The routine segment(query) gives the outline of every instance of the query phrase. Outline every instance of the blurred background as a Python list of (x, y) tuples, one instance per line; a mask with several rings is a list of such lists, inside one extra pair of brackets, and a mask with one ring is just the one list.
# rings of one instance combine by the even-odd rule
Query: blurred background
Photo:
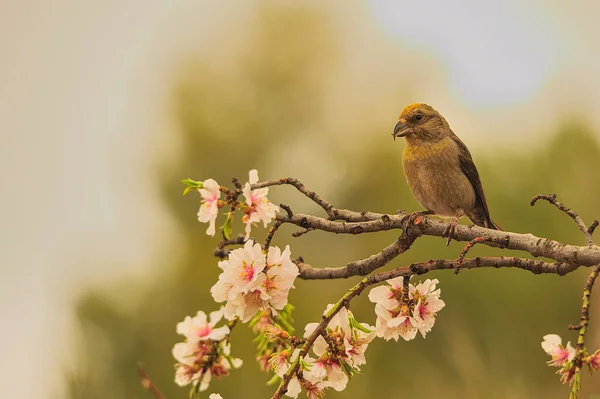
[[(169, 399), (187, 398), (187, 390), (175, 386), (171, 348), (179, 339), (174, 326), (187, 315), (218, 308), (208, 293), (219, 272), (211, 252), (218, 240), (204, 235), (206, 226), (196, 222), (199, 196), (182, 197), (181, 178), (214, 179), (225, 184), (234, 176), (245, 182), (249, 168), (258, 168), (261, 179), (295, 176), (338, 206), (382, 212), (420, 209), (403, 180), (400, 161), (401, 144), (389, 137), (401, 108), (412, 102), (427, 102), (440, 111), (470, 148), (482, 176), (492, 216), (504, 229), (584, 244), (574, 223), (547, 204), (529, 207), (533, 194), (554, 192), (587, 221), (600, 217), (598, 174), (600, 170), (600, 96), (599, 3), (584, 1), (434, 1), (350, 0), (341, 2), (252, 0), (235, 2), (134, 0), (92, 3), (69, 0), (45, 2), (3, 0), (0, 16), (0, 176), (2, 180), (0, 262), (0, 384), (4, 396), (12, 398), (152, 398), (140, 386), (135, 363), (143, 360), (151, 377)], [(564, 276), (535, 276), (519, 270), (475, 270), (459, 274), (435, 272), (426, 277), (438, 278), (446, 306), (428, 338), (396, 343), (377, 340), (368, 349), (366, 366), (343, 393), (328, 392), (327, 398), (567, 398), (568, 387), (561, 386), (540, 345), (543, 334), (557, 333), (575, 342), (567, 326), (578, 321), (586, 269)], [(283, 228), (274, 241), (316, 266), (336, 266), (375, 253), (395, 239), (397, 231), (350, 237), (313, 233), (292, 239), (293, 228)], [(224, 380), (214, 380), (208, 392), (220, 392), (224, 398), (267, 398), (274, 390), (255, 364), (250, 331), (244, 325), (233, 331), (233, 353), (246, 363)], [(351, 281), (298, 281), (291, 297), (299, 331), (355, 283)], [(463, 245), (425, 237), (387, 268), (422, 260), (457, 257)], [(291, 188), (272, 188), (270, 198), (304, 212), (320, 212)], [(374, 323), (375, 314), (365, 295), (352, 303), (359, 320)], [(589, 348), (600, 347), (600, 306), (593, 306)], [(585, 375), (583, 399), (600, 393), (600, 378)], [(477, 246), (472, 255), (496, 255), (502, 251)], [(238, 220), (233, 233), (244, 230)], [(260, 239), (265, 229), (254, 229)]]

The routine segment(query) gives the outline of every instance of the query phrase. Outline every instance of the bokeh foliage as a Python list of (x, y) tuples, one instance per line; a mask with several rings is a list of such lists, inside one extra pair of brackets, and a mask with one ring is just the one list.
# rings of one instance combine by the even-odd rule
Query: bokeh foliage
[[(394, 213), (398, 209), (419, 210), (401, 175), (399, 142), (393, 145), (388, 134), (393, 121), (373, 121), (371, 132), (348, 132), (348, 137), (370, 137), (359, 150), (351, 154), (336, 147), (337, 134), (330, 130), (325, 101), (329, 79), (338, 69), (338, 33), (319, 9), (300, 5), (280, 7), (271, 4), (258, 7), (255, 23), (236, 41), (239, 51), (224, 57), (219, 47), (188, 64), (174, 90), (176, 118), (179, 122), (181, 150), (175, 163), (159, 165), (156, 182), (183, 238), (169, 253), (162, 274), (149, 284), (128, 280), (88, 293), (75, 304), (83, 342), (76, 371), (68, 374), (71, 399), (152, 397), (139, 384), (135, 363), (144, 361), (153, 380), (170, 399), (186, 397), (188, 391), (174, 385), (171, 346), (181, 338), (175, 334), (175, 324), (199, 309), (216, 310), (208, 289), (216, 281), (219, 271), (211, 252), (218, 240), (206, 236), (195, 216), (200, 201), (193, 195), (182, 198), (180, 179), (189, 177), (201, 180), (210, 177), (225, 185), (233, 175), (244, 181), (248, 170), (256, 167), (264, 180), (291, 174), (341, 207)], [(436, 272), (427, 277), (438, 278), (446, 305), (428, 338), (407, 342), (374, 341), (368, 350), (363, 375), (354, 379), (344, 393), (328, 392), (330, 398), (534, 398), (562, 398), (566, 396), (539, 345), (543, 334), (555, 332), (574, 340), (565, 327), (578, 319), (581, 291), (586, 272), (582, 270), (565, 277), (534, 276), (520, 270), (477, 270), (460, 273)], [(573, 222), (545, 203), (530, 209), (529, 198), (538, 193), (556, 192), (564, 203), (577, 210), (587, 221), (599, 216), (597, 174), (600, 169), (600, 146), (585, 126), (568, 123), (524, 154), (509, 151), (475, 153), (493, 217), (504, 229), (556, 238), (565, 242), (584, 244)], [(370, 255), (393, 241), (398, 232), (385, 232), (354, 237), (343, 237), (314, 232), (294, 240), (291, 227), (281, 228), (275, 245), (291, 244), (293, 256), (301, 255), (314, 266), (333, 266)], [(224, 398), (267, 398), (275, 389), (264, 385), (268, 377), (257, 369), (249, 330), (243, 325), (233, 331), (233, 354), (246, 362), (227, 379), (213, 381), (208, 392), (220, 392)], [(296, 306), (297, 328), (318, 319), (326, 305), (340, 297), (353, 281), (298, 281), (289, 299)], [(388, 268), (422, 260), (457, 257), (463, 245), (455, 242), (447, 249), (441, 239), (424, 237)], [(304, 212), (320, 211), (290, 188), (273, 188), (270, 197)], [(353, 309), (359, 320), (374, 323), (373, 307), (364, 295), (353, 302)], [(502, 251), (476, 246), (471, 255), (496, 255)], [(136, 299), (122, 304), (123, 292), (131, 292)], [(584, 377), (584, 388), (594, 388), (592, 380)], [(220, 57), (219, 66), (212, 62), (213, 57)], [(599, 327), (593, 319), (592, 334)], [(237, 233), (243, 229), (238, 218)]]

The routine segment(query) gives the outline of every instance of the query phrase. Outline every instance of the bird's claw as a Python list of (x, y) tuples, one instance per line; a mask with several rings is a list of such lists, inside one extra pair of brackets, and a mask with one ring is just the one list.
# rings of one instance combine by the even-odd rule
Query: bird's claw
[(448, 225), (442, 234), (442, 238), (446, 238), (447, 236), (446, 246), (450, 246), (449, 245), (453, 236), (455, 232), (455, 230), (458, 220), (458, 218), (452, 218)]

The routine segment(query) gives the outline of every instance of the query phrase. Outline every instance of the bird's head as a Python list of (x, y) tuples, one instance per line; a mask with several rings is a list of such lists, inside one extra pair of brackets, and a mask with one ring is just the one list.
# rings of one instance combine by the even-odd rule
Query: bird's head
[(417, 143), (435, 142), (447, 137), (451, 132), (448, 124), (444, 118), (437, 111), (427, 104), (419, 103), (415, 103), (406, 107), (400, 114), (398, 123), (395, 126), (392, 135), (395, 141), (395, 137), (405, 137), (408, 142)]

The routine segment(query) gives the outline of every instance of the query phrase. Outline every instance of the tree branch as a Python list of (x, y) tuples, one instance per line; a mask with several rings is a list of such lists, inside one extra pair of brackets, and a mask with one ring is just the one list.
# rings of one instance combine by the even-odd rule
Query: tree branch
[[(479, 237), (489, 237), (490, 240), (481, 243), (490, 246), (525, 251), (536, 257), (545, 257), (561, 262), (585, 266), (591, 266), (600, 263), (600, 247), (595, 245), (581, 246), (563, 244), (557, 241), (532, 235), (493, 230), (477, 226), (471, 226), (457, 225), (453, 238), (458, 241), (470, 241)], [(341, 221), (334, 221), (306, 214), (294, 214), (291, 218), (284, 214), (279, 213), (276, 218), (283, 223), (289, 223), (304, 228), (312, 228), (338, 234), (359, 234), (398, 229), (404, 230), (406, 235), (422, 235), (442, 237), (448, 223), (429, 217), (423, 216), (418, 225), (410, 224), (408, 215), (395, 215), (364, 213), (359, 213), (345, 210), (341, 214), (349, 220), (362, 220), (353, 222)]]
[[(562, 276), (578, 269), (578, 265), (561, 262), (552, 263), (539, 260), (521, 258), (517, 257), (477, 257), (471, 258), (463, 259), (460, 268), (465, 269), (486, 268), (490, 267), (497, 268), (517, 268), (529, 271), (535, 274), (556, 274)], [(420, 275), (431, 271), (440, 270), (456, 269), (460, 260), (454, 259), (441, 259), (415, 263), (403, 268), (394, 269), (398, 276), (414, 274)], [(295, 261), (300, 270), (300, 278), (308, 280), (321, 279), (344, 278), (350, 277), (347, 267), (329, 268), (315, 268), (306, 263), (301, 258)]]
[(296, 260), (295, 262), (300, 271), (300, 278), (307, 279), (333, 279), (346, 278), (358, 275), (364, 276), (369, 274), (378, 268), (384, 266), (399, 255), (407, 251), (418, 236), (416, 235), (406, 236), (402, 235), (396, 241), (378, 253), (361, 260), (350, 262), (345, 266), (332, 268), (314, 268), (304, 263), (303, 260)]
[(531, 206), (534, 206), (538, 200), (544, 200), (550, 203), (573, 219), (583, 234), (585, 238), (588, 245), (594, 245), (592, 235), (599, 222), (596, 220), (594, 220), (588, 229), (585, 224), (579, 215), (556, 200), (556, 194), (551, 194), (549, 195), (537, 195), (532, 198), (531, 202)]
[(239, 236), (233, 239), (228, 240), (226, 239), (220, 242), (214, 250), (213, 255), (218, 258), (223, 259), (227, 257), (230, 251), (225, 248), (228, 246), (239, 245), (243, 245), (245, 242), (245, 238), (243, 235), (239, 235)]
[(583, 293), (582, 306), (582, 310), (581, 314), (580, 323), (574, 326), (573, 325), (569, 326), (570, 329), (575, 330), (579, 330), (579, 333), (576, 350), (581, 351), (584, 346), (585, 333), (586, 334), (589, 321), (589, 311), (592, 289), (594, 284), (597, 277), (600, 272), (600, 263), (593, 270), (586, 282)]
[(162, 393), (152, 382), (146, 372), (143, 364), (138, 362), (138, 370), (140, 377), (142, 386), (153, 394), (156, 399), (167, 399)]

